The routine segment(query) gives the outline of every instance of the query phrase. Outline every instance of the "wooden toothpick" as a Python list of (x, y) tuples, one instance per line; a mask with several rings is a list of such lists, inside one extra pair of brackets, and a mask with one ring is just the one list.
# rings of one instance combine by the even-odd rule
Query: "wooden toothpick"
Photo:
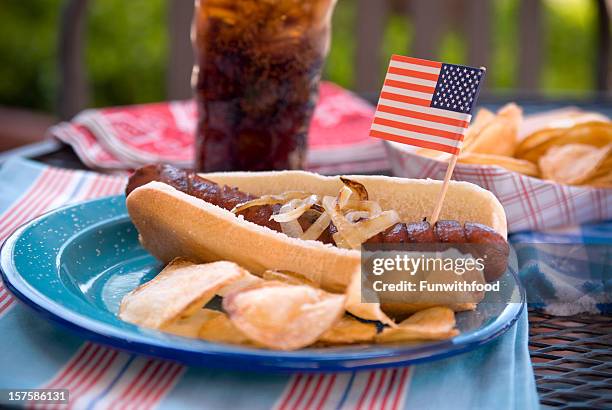
[(432, 215), (429, 221), (432, 226), (437, 222), (442, 208), (445, 197), (450, 181), (452, 175), (456, 164), (458, 156), (456, 154), (451, 156), (443, 183), (441, 189), (437, 202)]

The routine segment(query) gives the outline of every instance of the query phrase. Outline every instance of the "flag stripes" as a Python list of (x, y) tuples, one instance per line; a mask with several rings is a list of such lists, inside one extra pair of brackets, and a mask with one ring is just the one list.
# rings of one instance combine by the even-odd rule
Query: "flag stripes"
[[(420, 126), (427, 129), (423, 131), (425, 134), (428, 129), (434, 130), (431, 132), (445, 131), (453, 134), (457, 134), (462, 135), (464, 131), (464, 127), (460, 126), (452, 125), (417, 118), (413, 117), (415, 116), (407, 115), (413, 118), (408, 125)], [(376, 119), (383, 119), (392, 120), (400, 123), (405, 124), (405, 115), (393, 113), (386, 110), (381, 110), (378, 114)]]
[(385, 93), (387, 95), (392, 95), (396, 98), (403, 97), (409, 97), (419, 99), (421, 100), (424, 106), (429, 106), (431, 103), (431, 99), (433, 92), (429, 92), (419, 91), (412, 90), (413, 87), (397, 87), (388, 85), (388, 81), (385, 82), (382, 88), (382, 93)]
[(437, 81), (438, 73), (431, 73), (425, 72), (421, 70), (409, 69), (401, 68), (390, 66), (388, 70), (389, 73), (394, 74), (421, 79), (433, 81)]
[(444, 117), (433, 114), (428, 114), (414, 110), (399, 108), (389, 105), (379, 105), (378, 108), (379, 111), (377, 116), (384, 118), (386, 113), (398, 115), (402, 117), (409, 117), (414, 119), (417, 124), (416, 120), (422, 120), (424, 125), (426, 123), (430, 126), (436, 126), (441, 128), (445, 125), (456, 127), (458, 132), (461, 131), (469, 125), (467, 121)]
[(407, 82), (390, 79), (384, 80), (384, 86), (387, 86), (389, 88), (401, 89), (413, 91), (432, 95), (435, 91), (435, 83), (433, 86), (429, 86)]
[(374, 119), (374, 124), (387, 125), (392, 127), (424, 134), (446, 138), (453, 140), (461, 140), (464, 134), (449, 130), (448, 126), (444, 126), (445, 129), (431, 127), (419, 125), (420, 120), (413, 120), (409, 123), (398, 121), (398, 119), (395, 115), (384, 114)]
[(380, 98), (399, 102), (403, 103), (416, 105), (424, 107), (429, 107), (430, 101), (426, 99), (420, 98), (413, 96), (404, 95), (385, 91), (384, 87), (381, 93)]
[(439, 70), (442, 66), (442, 63), (434, 61), (405, 56), (397, 55), (392, 55), (392, 63), (397, 65), (402, 64), (412, 64), (417, 65), (421, 67), (428, 67)]
[(452, 112), (448, 112), (444, 110), (436, 108), (428, 107), (424, 107), (420, 105), (415, 105), (391, 99), (387, 99), (383, 97), (379, 101), (379, 105), (385, 105), (385, 106), (411, 110), (416, 111), (422, 113), (453, 119), (468, 123), (466, 126), (469, 125), (469, 120), (471, 119), (471, 116), (462, 113)]

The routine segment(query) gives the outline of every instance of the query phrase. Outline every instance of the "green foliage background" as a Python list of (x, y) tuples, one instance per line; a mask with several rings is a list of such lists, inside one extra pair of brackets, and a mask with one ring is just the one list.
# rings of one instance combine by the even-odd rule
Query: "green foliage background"
[[(91, 0), (88, 19), (86, 62), (93, 93), (93, 106), (130, 104), (164, 99), (165, 69), (168, 49), (166, 35), (167, 19), (166, 0)], [(56, 64), (57, 36), (62, 0), (3, 0), (0, 13), (0, 104), (49, 111), (54, 111), (56, 96)], [(545, 64), (539, 79), (542, 89), (548, 94), (572, 92), (585, 93), (593, 89), (596, 45), (596, 8), (593, 0), (544, 0), (545, 14)], [(515, 86), (518, 27), (517, 20), (518, 0), (495, 0), (494, 7), (493, 59), (489, 72), (488, 84), (491, 89), (510, 92)], [(339, 0), (334, 16), (332, 47), (324, 77), (350, 88), (354, 86), (354, 71), (352, 66), (355, 50), (355, 0)], [(392, 15), (385, 30), (384, 59), (393, 52), (409, 53), (413, 28), (408, 19), (400, 15)], [(466, 50), (465, 42), (458, 34), (450, 32), (446, 37), (440, 51), (440, 59), (457, 63), (464, 63)]]

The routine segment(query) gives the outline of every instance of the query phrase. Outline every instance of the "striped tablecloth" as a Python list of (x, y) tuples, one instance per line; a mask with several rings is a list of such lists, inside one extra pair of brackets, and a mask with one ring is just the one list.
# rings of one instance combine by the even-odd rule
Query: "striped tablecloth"
[[(437, 409), (529, 409), (539, 407), (527, 345), (527, 321), (526, 314), (503, 336), (475, 351), (440, 361), (402, 368), (342, 373), (278, 375), (249, 372), (248, 366), (241, 372), (189, 367), (174, 362), (164, 361), (120, 351), (84, 340), (63, 329), (54, 326), (28, 308), (16, 302), (4, 287), (0, 285), (0, 388), (66, 388), (70, 390), (70, 405), (37, 406), (32, 408), (121, 409), (204, 409)], [(122, 177), (53, 168), (29, 161), (16, 159), (5, 163), (0, 170), (0, 242), (4, 240), (19, 225), (38, 215), (64, 204), (122, 192), (124, 181)]]

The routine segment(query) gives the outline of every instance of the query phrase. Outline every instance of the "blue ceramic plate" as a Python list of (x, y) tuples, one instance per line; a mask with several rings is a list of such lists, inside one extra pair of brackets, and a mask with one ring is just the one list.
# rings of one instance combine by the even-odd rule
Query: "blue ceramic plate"
[[(522, 311), (524, 293), (513, 274), (506, 273), (504, 292), (515, 294), (514, 300), (522, 303), (481, 303), (475, 311), (457, 314), (457, 322), (461, 334), (451, 340), (415, 345), (359, 345), (355, 346), (307, 349), (291, 352), (283, 352), (211, 343), (201, 340), (189, 339), (135, 326), (120, 320), (116, 315), (120, 301), (125, 294), (140, 284), (153, 278), (161, 269), (161, 265), (140, 246), (135, 229), (127, 215), (124, 196), (117, 196), (94, 200), (58, 209), (36, 219), (17, 230), (6, 242), (1, 253), (1, 266), (3, 279), (8, 287), (20, 300), (51, 320), (65, 326), (91, 340), (133, 352), (175, 360), (191, 365), (199, 365), (269, 371), (335, 371), (404, 365), (443, 358), (473, 349), (499, 336), (512, 326)], [(507, 293), (503, 299), (511, 300)]]

